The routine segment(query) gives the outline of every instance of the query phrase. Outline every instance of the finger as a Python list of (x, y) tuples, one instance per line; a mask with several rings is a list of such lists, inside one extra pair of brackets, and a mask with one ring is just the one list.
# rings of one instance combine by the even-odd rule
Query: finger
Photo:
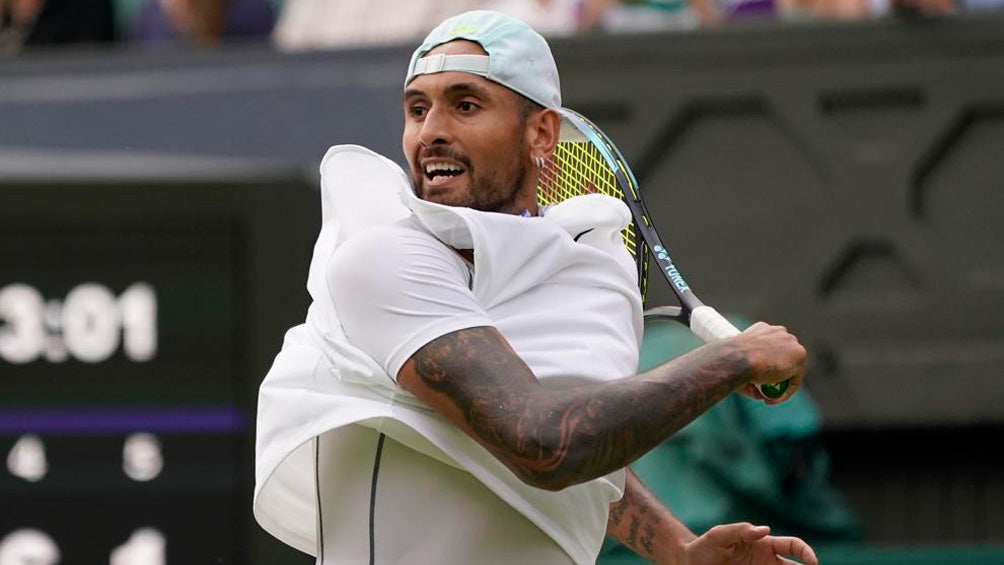
[(744, 522), (745, 527), (740, 529), (740, 540), (744, 542), (753, 542), (761, 539), (769, 535), (770, 531), (769, 526), (755, 526)]
[(736, 392), (751, 399), (763, 401), (767, 400), (758, 389), (755, 384), (751, 383), (747, 383), (746, 385), (736, 390)]
[(736, 523), (715, 526), (706, 532), (705, 537), (717, 545), (725, 546), (740, 543), (746, 543), (758, 540), (768, 535), (771, 529), (766, 526), (756, 526), (747, 522)]
[(812, 548), (805, 542), (799, 538), (788, 536), (769, 537), (773, 551), (777, 554), (795, 557), (803, 563), (807, 565), (818, 565), (818, 560)]

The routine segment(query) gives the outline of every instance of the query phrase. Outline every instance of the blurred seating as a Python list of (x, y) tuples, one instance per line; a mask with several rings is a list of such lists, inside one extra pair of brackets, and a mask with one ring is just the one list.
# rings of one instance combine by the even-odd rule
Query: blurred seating
[(492, 9), (523, 19), (547, 37), (587, 33), (615, 33), (681, 31), (727, 25), (741, 20), (768, 19), (794, 23), (810, 21), (841, 21), (888, 18), (948, 17), (959, 14), (980, 14), (1004, 9), (1004, 0), (408, 0), (120, 0), (0, 0), (0, 57), (43, 48), (121, 43), (145, 47), (186, 46), (208, 47), (242, 41), (269, 41), (279, 50), (288, 51), (415, 43), (444, 18), (467, 10)]

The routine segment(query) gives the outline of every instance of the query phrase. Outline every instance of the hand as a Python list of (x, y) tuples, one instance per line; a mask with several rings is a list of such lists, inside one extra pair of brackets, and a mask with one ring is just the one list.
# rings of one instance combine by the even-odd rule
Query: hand
[[(807, 352), (795, 336), (788, 332), (785, 327), (769, 325), (762, 322), (757, 322), (741, 333), (733, 338), (734, 342), (745, 354), (750, 364), (750, 377), (749, 384), (738, 392), (755, 399), (761, 400), (770, 405), (778, 404), (790, 398), (800, 386), (805, 376)], [(790, 379), (790, 386), (783, 396), (775, 399), (765, 399), (754, 385), (780, 382)]]
[(686, 565), (761, 565), (792, 564), (800, 562), (806, 565), (818, 565), (818, 561), (811, 547), (800, 538), (785, 536), (769, 536), (769, 526), (755, 526), (747, 522), (715, 526), (699, 537), (687, 543), (684, 549), (685, 561)]

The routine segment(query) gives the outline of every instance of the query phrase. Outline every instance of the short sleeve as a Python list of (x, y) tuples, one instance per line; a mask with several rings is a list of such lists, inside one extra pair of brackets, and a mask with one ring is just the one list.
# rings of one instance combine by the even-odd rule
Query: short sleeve
[(345, 242), (332, 256), (326, 272), (327, 285), (345, 333), (351, 343), (368, 354), (396, 380), (400, 368), (419, 349), (436, 338), (461, 329), (493, 325), (470, 289), (471, 274), (464, 260), (455, 252), (426, 232), (400, 224), (370, 229)]

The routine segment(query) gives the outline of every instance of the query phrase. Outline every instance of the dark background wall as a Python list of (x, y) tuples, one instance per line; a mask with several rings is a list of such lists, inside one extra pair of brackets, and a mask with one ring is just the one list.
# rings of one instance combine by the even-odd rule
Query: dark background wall
[[(634, 168), (656, 223), (693, 288), (721, 310), (786, 323), (812, 350), (809, 391), (819, 406), (835, 479), (865, 523), (868, 543), (878, 545), (1004, 545), (1004, 471), (996, 456), (1004, 423), (1004, 223), (1000, 222), (1004, 201), (1004, 19), (963, 19), (785, 27), (766, 24), (702, 33), (564, 39), (552, 42), (562, 75), (565, 105), (590, 116), (614, 138)], [(280, 346), (283, 331), (303, 318), (306, 263), (316, 226), (316, 165), (329, 145), (363, 144), (400, 162), (400, 85), (410, 47), (282, 55), (260, 45), (204, 52), (47, 54), (7, 61), (0, 65), (0, 207), (12, 219), (25, 201), (23, 188), (70, 181), (83, 186), (147, 186), (151, 177), (173, 186), (197, 183), (228, 186), (216, 205), (238, 217), (241, 265), (233, 274), (242, 293), (242, 326), (234, 326), (239, 384), (233, 400), (253, 423), (255, 387)], [(247, 524), (255, 543), (243, 558), (266, 564), (292, 558)], [(233, 489), (250, 491), (251, 424), (238, 433), (242, 477)], [(23, 213), (45, 216), (65, 199), (41, 199)], [(0, 378), (18, 378), (25, 366), (0, 363)], [(650, 304), (669, 300), (666, 286), (654, 280)]]

